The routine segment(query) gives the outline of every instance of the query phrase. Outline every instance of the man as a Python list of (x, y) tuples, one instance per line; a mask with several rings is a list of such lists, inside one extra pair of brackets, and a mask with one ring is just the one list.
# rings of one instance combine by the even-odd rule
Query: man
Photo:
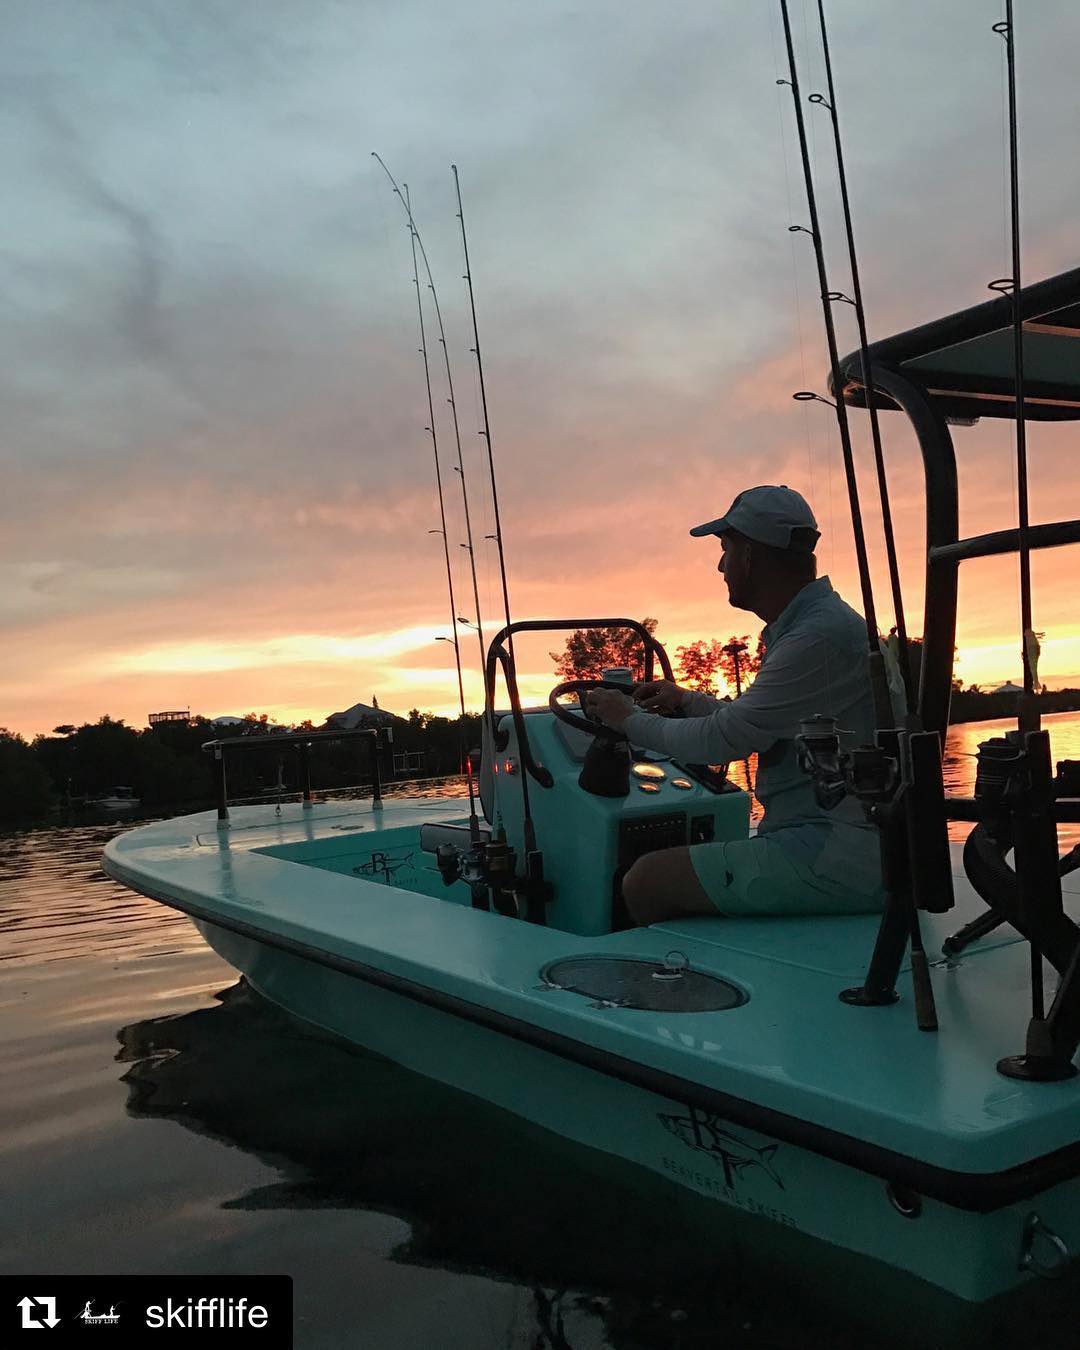
[[(633, 700), (613, 690), (589, 694), (589, 711), (607, 726), (625, 731), (632, 743), (667, 754), (684, 763), (720, 763), (758, 754), (756, 795), (765, 811), (755, 837), (659, 850), (639, 858), (623, 879), (623, 894), (632, 919), (640, 925), (691, 915), (792, 915), (873, 912), (884, 906), (878, 836), (859, 803), (849, 796), (829, 812), (816, 804), (810, 779), (797, 765), (794, 741), (801, 721), (820, 712), (835, 716), (849, 746), (872, 743), (875, 730), (865, 621), (816, 574), (817, 523), (804, 497), (785, 486), (759, 486), (740, 493), (725, 515), (691, 529), (693, 537), (719, 537), (722, 553), (718, 568), (726, 583), (730, 605), (762, 617), (765, 654), (755, 682), (736, 701), (721, 701), (660, 679), (636, 688)], [(684, 720), (666, 720), (649, 713), (683, 712)]]

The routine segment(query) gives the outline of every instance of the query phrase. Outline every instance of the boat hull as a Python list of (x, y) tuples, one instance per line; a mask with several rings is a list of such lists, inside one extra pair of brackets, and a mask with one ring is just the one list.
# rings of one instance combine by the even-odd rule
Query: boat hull
[(569, 1139), (655, 1173), (716, 1203), (718, 1224), (732, 1211), (755, 1214), (793, 1231), (913, 1274), (965, 1300), (982, 1301), (1006, 1291), (1039, 1273), (1060, 1273), (1068, 1256), (1058, 1236), (1075, 1228), (1080, 1205), (1080, 1180), (1066, 1181), (1019, 1203), (980, 1213), (910, 1194), (856, 1167), (727, 1121), (699, 1107), (651, 1091), (443, 1007), (201, 919), (195, 921), (206, 942), (263, 996), (304, 1020), (437, 1081), (459, 1088)]

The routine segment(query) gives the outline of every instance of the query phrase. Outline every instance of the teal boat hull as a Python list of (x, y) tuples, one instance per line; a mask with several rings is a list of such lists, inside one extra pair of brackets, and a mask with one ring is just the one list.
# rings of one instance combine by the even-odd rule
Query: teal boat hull
[[(983, 941), (968, 960), (933, 968), (943, 1029), (934, 1037), (917, 1031), (905, 985), (900, 1003), (890, 1008), (850, 1009), (836, 994), (857, 979), (874, 938), (874, 916), (813, 920), (694, 920), (604, 934), (575, 934), (474, 909), (449, 889), (417, 847), (419, 821), (461, 821), (460, 801), (387, 806), (239, 811), (226, 831), (207, 815), (146, 826), (112, 841), (105, 868), (122, 882), (188, 913), (211, 946), (264, 996), (307, 1022), (574, 1141), (661, 1176), (715, 1205), (717, 1225), (737, 1210), (919, 1277), (965, 1300), (982, 1301), (1065, 1266), (1080, 1242), (1080, 1092), (1074, 1083), (1016, 1084), (997, 1076), (993, 1066), (1022, 1028), (1027, 948), (1001, 932)], [(731, 982), (745, 1001), (724, 1011), (663, 1013), (607, 1004), (549, 984), (542, 975), (554, 959), (585, 956), (661, 962), (673, 949), (696, 970)], [(929, 950), (970, 916), (962, 911), (926, 920)]]
[[(727, 1208), (754, 1214), (845, 1251), (853, 1251), (924, 1279), (965, 1300), (983, 1301), (1011, 1288), (1025, 1277), (1019, 1263), (1032, 1204), (1029, 1200), (981, 1215), (900, 1192), (879, 1178), (743, 1126), (734, 1127), (708, 1111), (619, 1080), (487, 1026), (449, 1015), (445, 1010), (303, 958), (265, 948), (260, 942), (197, 920), (196, 925), (209, 945), (268, 999), (302, 1019), (432, 1079), (459, 1088), (571, 1140), (646, 1169), (715, 1202), (719, 1225)], [(1038, 1196), (1039, 1217), (1055, 1234), (1075, 1232), (1080, 1208), (1080, 1181), (1071, 1181)], [(1047, 1244), (1041, 1259), (1056, 1265), (1056, 1252)], [(919, 1213), (906, 1212), (914, 1199)]]

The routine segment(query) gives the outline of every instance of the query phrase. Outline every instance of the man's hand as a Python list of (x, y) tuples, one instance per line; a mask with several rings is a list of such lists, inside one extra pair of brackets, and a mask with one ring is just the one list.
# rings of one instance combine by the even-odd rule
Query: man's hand
[(636, 709), (633, 700), (623, 693), (608, 689), (590, 690), (586, 696), (586, 706), (589, 714), (611, 729), (621, 730), (626, 720)]
[(658, 712), (675, 712), (682, 706), (683, 691), (677, 684), (665, 679), (651, 681), (638, 685), (634, 691), (634, 698), (639, 707), (647, 711)]

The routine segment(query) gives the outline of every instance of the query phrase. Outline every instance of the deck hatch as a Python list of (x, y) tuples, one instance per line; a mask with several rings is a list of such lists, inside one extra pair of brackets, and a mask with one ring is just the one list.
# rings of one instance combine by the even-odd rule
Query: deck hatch
[(719, 977), (694, 970), (684, 962), (668, 959), (664, 961), (599, 956), (567, 958), (552, 962), (540, 972), (545, 985), (557, 987), (595, 1000), (600, 1004), (640, 1010), (693, 1013), (729, 1010), (748, 1001), (748, 996), (741, 988)]

